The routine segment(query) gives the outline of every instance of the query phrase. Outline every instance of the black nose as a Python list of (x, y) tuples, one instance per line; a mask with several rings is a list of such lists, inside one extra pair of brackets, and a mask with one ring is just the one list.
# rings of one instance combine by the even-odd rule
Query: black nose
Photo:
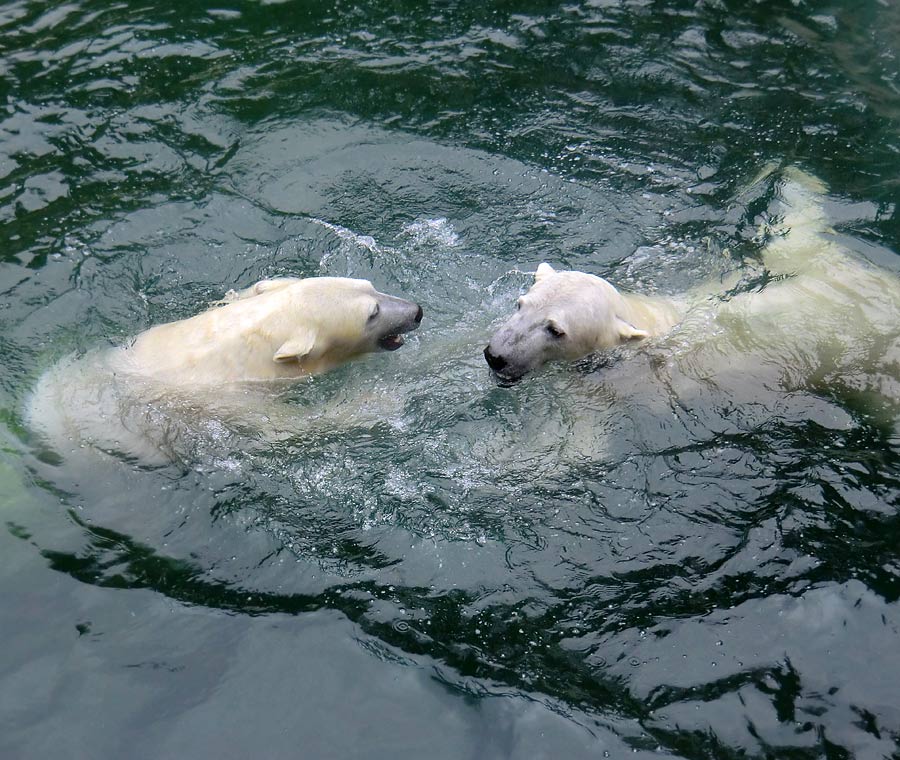
[(414, 320), (417, 326), (421, 323), (423, 316), (423, 310), (421, 306), (418, 306), (418, 310), (414, 319)]
[(503, 358), (492, 353), (489, 346), (484, 349), (484, 355), (487, 362), (491, 369), (497, 372), (501, 371), (505, 367), (507, 366), (507, 361)]

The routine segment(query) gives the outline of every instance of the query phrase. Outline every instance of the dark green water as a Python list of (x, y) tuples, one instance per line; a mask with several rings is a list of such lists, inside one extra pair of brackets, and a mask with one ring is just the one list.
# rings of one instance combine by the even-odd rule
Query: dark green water
[[(509, 390), (494, 386), (479, 352), (540, 261), (584, 269), (641, 290), (677, 292), (758, 256), (757, 228), (773, 186), (743, 190), (767, 163), (802, 166), (830, 185), (829, 209), (844, 246), (886, 269), (899, 273), (900, 7), (891, 2), (599, 1), (578, 3), (7, 3), (0, 10), (0, 512), (4, 526), (0, 562), (0, 757), (512, 758), (651, 757), (891, 758), (900, 756), (900, 439), (884, 403), (835, 380), (788, 390), (756, 383), (650, 404), (638, 394), (660, 351), (634, 352), (597, 371), (556, 366)], [(347, 408), (350, 424), (301, 426), (292, 440), (265, 446), (237, 434), (199, 433), (190, 463), (149, 470), (106, 458), (87, 465), (47, 457), (24, 426), (24, 401), (42, 371), (70, 352), (122, 341), (153, 323), (194, 313), (229, 288), (277, 274), (359, 276), (424, 304), (427, 320), (405, 347), (299, 385), (288, 399), (300, 410)]]

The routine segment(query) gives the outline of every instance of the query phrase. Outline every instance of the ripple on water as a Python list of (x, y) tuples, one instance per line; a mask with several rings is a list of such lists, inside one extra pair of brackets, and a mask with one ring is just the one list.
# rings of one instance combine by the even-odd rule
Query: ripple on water
[[(889, 51), (899, 15), (883, 2), (812, 11), (802, 3), (771, 5), (588, 3), (533, 10), (474, 4), (435, 11), (376, 4), (342, 10), (285, 3), (218, 9), (85, 3), (53, 7), (15, 2), (0, 8), (7, 107), (0, 116), (3, 439), (33, 470), (32, 493), (49, 506), (28, 538), (51, 568), (79, 579), (74, 596), (94, 611), (96, 586), (130, 606), (148, 588), (169, 605), (147, 648), (192, 651), (169, 624), (223, 609), (229, 621), (313, 620), (323, 608), (351, 621), (352, 664), (360, 650), (391, 667), (384, 679), (418, 669), (480, 707), (475, 737), (512, 703), (509, 736), (557, 717), (593, 738), (616, 734), (613, 748), (695, 756), (840, 753), (877, 757), (896, 753), (898, 584), (897, 457), (893, 339), (855, 342), (858, 372), (807, 377), (782, 371), (834, 348), (787, 342), (772, 350), (744, 344), (754, 361), (722, 369), (720, 323), (702, 309), (667, 339), (568, 367), (554, 367), (512, 388), (496, 388), (479, 352), (542, 262), (594, 272), (644, 292), (677, 293), (709, 280), (740, 291), (762, 286), (759, 229), (769, 218), (775, 180), (745, 186), (770, 161), (788, 160), (823, 174), (834, 188), (826, 203), (842, 245), (896, 272), (896, 69)], [(289, 409), (284, 435), (272, 441), (220, 414), (190, 425), (181, 465), (146, 468), (103, 457), (83, 470), (26, 448), (19, 403), (42, 371), (68, 353), (122, 341), (153, 323), (193, 313), (228, 290), (266, 276), (315, 274), (359, 276), (423, 303), (426, 319), (404, 348), (272, 394)], [(290, 657), (344, 659), (343, 641)], [(225, 666), (215, 692), (225, 695), (236, 671)], [(51, 521), (61, 503), (72, 511), (64, 526)], [(77, 702), (61, 683), (56, 709)], [(219, 638), (210, 651), (247, 651)]]

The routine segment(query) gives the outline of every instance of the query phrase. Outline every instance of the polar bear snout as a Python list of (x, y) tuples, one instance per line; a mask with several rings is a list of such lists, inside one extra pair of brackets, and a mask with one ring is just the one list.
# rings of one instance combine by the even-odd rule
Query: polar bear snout
[(484, 357), (495, 378), (501, 386), (508, 386), (517, 383), (528, 371), (528, 367), (519, 367), (510, 362), (510, 360), (500, 353), (493, 351), (490, 344), (484, 348)]
[(377, 292), (377, 310), (370, 317), (375, 335), (377, 345), (381, 350), (392, 351), (401, 347), (404, 343), (403, 334), (410, 332), (418, 328), (423, 318), (423, 309), (419, 304)]
[(492, 336), (484, 350), (484, 359), (502, 385), (516, 382), (550, 358), (550, 346), (541, 327), (541, 319), (535, 320), (530, 313), (518, 311)]
[(508, 361), (503, 357), (493, 353), (489, 344), (484, 350), (484, 356), (489, 366), (493, 371), (498, 373), (503, 371), (508, 366)]

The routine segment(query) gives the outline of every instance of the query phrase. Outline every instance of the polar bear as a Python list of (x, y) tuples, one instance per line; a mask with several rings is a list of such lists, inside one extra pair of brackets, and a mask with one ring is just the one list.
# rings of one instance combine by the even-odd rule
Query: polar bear
[(570, 360), (678, 330), (680, 355), (697, 375), (738, 370), (738, 364), (779, 364), (782, 377), (794, 376), (787, 384), (797, 386), (854, 365), (874, 368), (881, 396), (893, 396), (893, 377), (900, 369), (900, 284), (897, 277), (850, 254), (829, 229), (824, 204), (825, 184), (796, 168), (783, 171), (772, 216), (774, 223), (764, 231), (767, 241), (760, 254), (764, 274), (750, 287), (702, 286), (678, 298), (658, 298), (622, 293), (602, 278), (582, 272), (557, 271), (545, 262), (538, 267), (532, 288), (518, 300), (517, 310), (492, 336), (483, 356), (501, 384), (511, 384), (549, 361)]
[(517, 300), (517, 311), (500, 327), (484, 350), (485, 360), (501, 382), (513, 382), (547, 362), (562, 360), (575, 360), (596, 352), (613, 348), (625, 342), (635, 341), (664, 333), (678, 323), (684, 314), (684, 306), (673, 300), (623, 294), (604, 278), (578, 271), (558, 271), (545, 262), (538, 266), (533, 287)]
[(417, 304), (379, 292), (366, 280), (335, 277), (264, 279), (244, 291), (232, 292), (212, 308), (189, 319), (156, 326), (140, 334), (131, 345), (118, 351), (116, 364), (126, 373), (161, 379), (170, 384), (193, 387), (214, 383), (292, 378), (325, 372), (362, 354), (382, 350), (395, 350), (403, 344), (403, 333), (416, 329), (422, 320), (422, 308)]
[(26, 405), (26, 418), (31, 428), (59, 454), (90, 446), (150, 465), (173, 460), (187, 430), (212, 419), (235, 421), (243, 427), (260, 428), (291, 417), (287, 408), (276, 413), (270, 397), (258, 391), (278, 380), (290, 380), (322, 373), (369, 352), (397, 350), (404, 342), (403, 335), (419, 327), (424, 312), (418, 304), (379, 292), (366, 280), (336, 277), (265, 279), (242, 291), (232, 291), (206, 311), (186, 319), (151, 327), (126, 345), (63, 359), (43, 374)]

